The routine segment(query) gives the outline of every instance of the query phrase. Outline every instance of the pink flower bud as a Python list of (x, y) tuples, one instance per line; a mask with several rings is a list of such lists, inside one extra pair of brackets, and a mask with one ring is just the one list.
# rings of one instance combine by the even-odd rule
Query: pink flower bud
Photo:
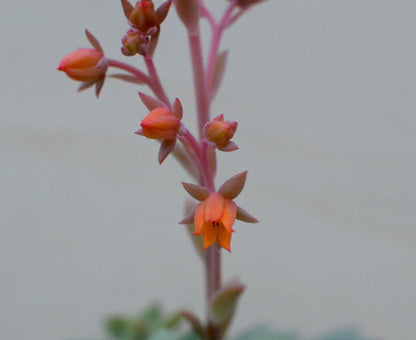
[(204, 130), (204, 134), (206, 139), (216, 145), (218, 149), (226, 151), (232, 151), (228, 150), (228, 146), (232, 143), (233, 147), (235, 145), (234, 151), (237, 148), (235, 144), (230, 141), (233, 137), (236, 131), (238, 123), (229, 121), (224, 121), (224, 116), (220, 115), (210, 122), (205, 125)]
[(164, 107), (159, 107), (154, 109), (143, 119), (141, 123), (142, 131), (139, 132), (146, 137), (152, 139), (174, 139), (178, 132), (180, 125), (180, 119), (171, 112), (168, 108)]
[(142, 51), (143, 52), (147, 50), (148, 39), (139, 32), (133, 29), (130, 29), (122, 39), (122, 45), (123, 45), (121, 49), (123, 54), (127, 56), (133, 56), (137, 54), (137, 53), (142, 54)]
[(69, 54), (62, 59), (58, 67), (58, 70), (65, 72), (69, 77), (77, 81), (89, 82), (93, 82), (98, 80), (104, 77), (107, 69), (107, 64), (105, 61), (103, 53), (94, 49), (79, 49)]

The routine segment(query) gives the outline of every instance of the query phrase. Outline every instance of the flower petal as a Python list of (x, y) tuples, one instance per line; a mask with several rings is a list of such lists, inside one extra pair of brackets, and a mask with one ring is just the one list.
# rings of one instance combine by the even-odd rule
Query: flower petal
[(204, 250), (216, 242), (218, 234), (218, 227), (214, 227), (209, 223), (205, 223), (202, 231), (203, 235), (204, 246)]
[(219, 228), (218, 237), (218, 241), (221, 247), (222, 247), (228, 251), (231, 252), (230, 248), (231, 236), (231, 232), (224, 228)]
[(236, 206), (235, 202), (231, 201), (232, 200), (225, 199), (224, 208), (223, 215), (222, 213), (221, 221), (224, 227), (228, 232), (232, 232), (232, 227), (235, 221), (236, 217), (237, 206)]
[(223, 215), (225, 200), (223, 196), (217, 192), (211, 192), (205, 202), (205, 220), (206, 222), (210, 222), (219, 221)]
[(199, 235), (201, 232), (204, 225), (205, 206), (205, 202), (202, 202), (196, 207), (194, 217), (194, 221), (195, 229), (194, 233), (195, 235)]

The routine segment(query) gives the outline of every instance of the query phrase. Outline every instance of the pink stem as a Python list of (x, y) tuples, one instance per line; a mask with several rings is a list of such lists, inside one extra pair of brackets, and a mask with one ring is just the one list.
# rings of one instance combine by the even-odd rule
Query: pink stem
[(108, 63), (108, 66), (118, 68), (128, 72), (135, 76), (141, 81), (145, 82), (148, 86), (150, 84), (150, 80), (148, 76), (143, 72), (136, 68), (132, 66), (116, 60), (111, 59), (107, 59)]
[(215, 73), (215, 69), (217, 61), (219, 47), (223, 33), (227, 26), (230, 17), (237, 4), (237, 0), (233, 0), (224, 13), (222, 18), (219, 24), (213, 26), (213, 33), (212, 37), (207, 68), (206, 73), (206, 84), (208, 91), (209, 97), (211, 98), (213, 88), (213, 84)]
[(206, 86), (203, 62), (202, 50), (200, 37), (199, 26), (195, 33), (188, 33), (188, 39), (190, 47), (193, 70), (195, 91), (196, 91), (196, 98), (197, 106), (198, 118), (199, 134), (201, 140), (203, 136), (202, 132), (204, 124), (209, 121), (209, 103)]
[(150, 79), (150, 83), (149, 85), (152, 89), (157, 98), (163, 102), (171, 109), (171, 104), (166, 94), (162, 85), (154, 64), (153, 59), (148, 57), (144, 57), (144, 60), (149, 73)]

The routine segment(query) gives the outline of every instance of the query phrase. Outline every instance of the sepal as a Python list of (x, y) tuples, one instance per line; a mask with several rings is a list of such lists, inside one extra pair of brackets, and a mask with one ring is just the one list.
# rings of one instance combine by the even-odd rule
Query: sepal
[(141, 92), (138, 93), (143, 103), (147, 108), (150, 111), (160, 107), (167, 107), (166, 104), (159, 100), (155, 98)]
[(238, 206), (237, 205), (236, 219), (240, 220), (247, 223), (257, 223), (259, 222), (255, 217), (250, 214), (245, 210), (242, 208)]
[(86, 29), (85, 28), (85, 33), (87, 38), (90, 43), (94, 48), (96, 50), (102, 53), (104, 53), (102, 48), (101, 45), (96, 37)]
[(164, 139), (161, 144), (158, 155), (158, 160), (159, 164), (162, 164), (163, 162), (170, 153), (174, 150), (176, 143), (176, 138), (172, 138), (174, 139)]
[(247, 171), (244, 171), (230, 178), (225, 182), (222, 184), (218, 191), (218, 192), (226, 198), (231, 200), (237, 197), (241, 192), (244, 187), (246, 181), (247, 175)]
[(207, 188), (194, 184), (182, 182), (182, 184), (184, 188), (191, 196), (199, 201), (204, 201), (210, 194), (211, 193)]

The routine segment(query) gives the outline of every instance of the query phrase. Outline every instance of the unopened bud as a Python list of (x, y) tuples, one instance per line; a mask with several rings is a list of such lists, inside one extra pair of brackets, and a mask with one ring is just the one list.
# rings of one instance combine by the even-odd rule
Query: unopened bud
[(151, 29), (155, 30), (159, 24), (159, 22), (154, 9), (154, 3), (150, 0), (137, 1), (135, 8), (131, 12), (128, 19), (132, 25), (144, 34), (151, 33)]
[(121, 49), (122, 53), (127, 56), (133, 56), (137, 54), (137, 53), (142, 54), (143, 51), (147, 50), (148, 38), (144, 36), (139, 32), (133, 29), (130, 29), (122, 39), (122, 45), (123, 45)]
[(141, 134), (148, 138), (153, 139), (174, 139), (178, 132), (180, 125), (180, 119), (175, 115), (166, 107), (158, 107), (150, 112), (141, 122), (141, 128), (143, 128), (135, 133)]
[(77, 81), (92, 82), (101, 79), (105, 74), (108, 66), (103, 53), (94, 49), (79, 49), (69, 54), (62, 59), (58, 67), (58, 70), (65, 72), (69, 77)]
[(230, 151), (238, 149), (238, 148), (234, 143), (230, 141), (233, 137), (236, 131), (238, 123), (231, 121), (224, 121), (224, 116), (220, 115), (205, 125), (204, 130), (204, 134), (206, 139), (211, 142), (215, 144), (217, 148), (223, 151)]

